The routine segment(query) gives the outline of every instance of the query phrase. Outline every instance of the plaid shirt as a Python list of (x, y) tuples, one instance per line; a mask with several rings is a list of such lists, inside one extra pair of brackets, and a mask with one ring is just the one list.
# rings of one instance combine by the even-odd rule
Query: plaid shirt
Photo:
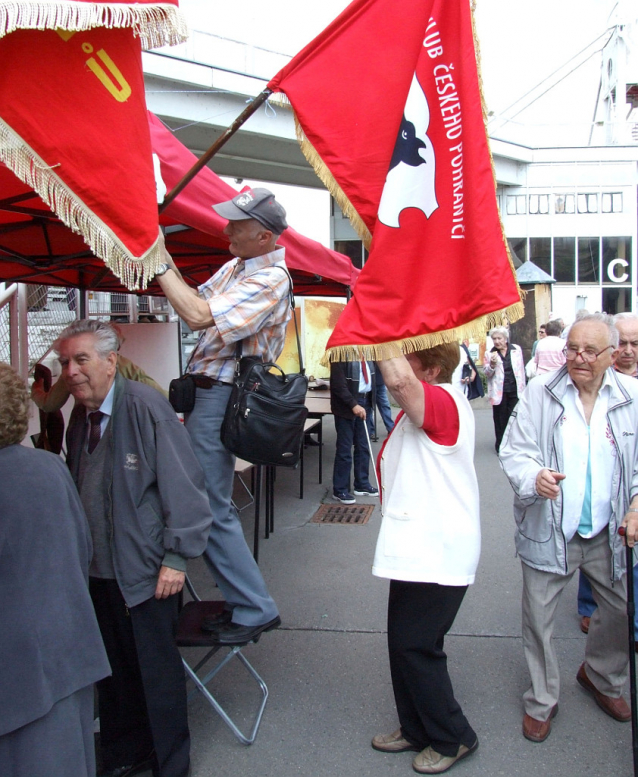
[(273, 268), (278, 267), (285, 268), (285, 249), (278, 247), (274, 251), (264, 255), (244, 260), (235, 259), (224, 264), (213, 277), (198, 289), (199, 293), (208, 303), (215, 323), (204, 331), (188, 368), (189, 372), (205, 375), (232, 384), (236, 364), (235, 353), (237, 341), (242, 340), (242, 355), (261, 355), (264, 361), (275, 361), (283, 350), (287, 322), (291, 315), (289, 300), (289, 282), (287, 274)]

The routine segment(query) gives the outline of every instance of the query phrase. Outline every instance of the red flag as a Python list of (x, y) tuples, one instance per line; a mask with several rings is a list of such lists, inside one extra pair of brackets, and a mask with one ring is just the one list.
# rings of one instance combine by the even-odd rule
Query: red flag
[(180, 22), (176, 0), (164, 4), (146, 3), (26, 2), (3, 3), (0, 9), (0, 115), (0, 158), (20, 179), (34, 189), (67, 226), (81, 234), (88, 245), (129, 288), (144, 288), (162, 259), (157, 244), (157, 201), (141, 59), (141, 41), (157, 45), (181, 39)]
[(368, 245), (371, 239), (370, 254), (353, 295), (327, 345), (333, 358), (384, 358), (400, 349), (409, 351), (468, 336), (479, 336), (506, 314), (511, 322), (523, 316), (523, 309), (498, 214), (494, 179), (483, 116), (469, 0), (355, 0), (332, 24), (293, 59), (268, 85), (271, 90), (284, 92), (294, 108), (302, 134), (302, 149)]

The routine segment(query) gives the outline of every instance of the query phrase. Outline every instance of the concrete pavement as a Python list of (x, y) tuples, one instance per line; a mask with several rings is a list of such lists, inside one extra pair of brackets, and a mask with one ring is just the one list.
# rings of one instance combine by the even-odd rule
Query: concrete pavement
[[(378, 506), (365, 526), (317, 525), (308, 522), (320, 504), (330, 498), (334, 427), (331, 416), (324, 419), (324, 484), (317, 484), (317, 448), (306, 449), (305, 499), (298, 499), (298, 471), (277, 472), (274, 535), (261, 542), (260, 566), (282, 613), (283, 628), (263, 635), (259, 643), (245, 648), (245, 653), (266, 681), (270, 694), (256, 743), (242, 746), (199, 694), (190, 701), (193, 777), (241, 775), (245, 777), (329, 777), (410, 775), (412, 753), (388, 755), (371, 750), (370, 739), (378, 732), (388, 733), (397, 727), (387, 657), (385, 627), (388, 582), (372, 577), (370, 570), (380, 519)], [(476, 464), (481, 492), (482, 555), (475, 585), (471, 586), (446, 643), (455, 694), (481, 741), (478, 753), (455, 766), (452, 772), (460, 777), (503, 775), (510, 777), (582, 777), (628, 777), (632, 774), (631, 729), (605, 715), (575, 680), (583, 656), (584, 642), (576, 610), (576, 577), (567, 587), (557, 616), (555, 637), (561, 664), (561, 706), (548, 740), (538, 745), (522, 738), (522, 695), (529, 683), (521, 643), (520, 608), (521, 574), (513, 543), (512, 492), (495, 455), (491, 409), (485, 400), (474, 401), (477, 426)], [(239, 667), (227, 666), (213, 684), (213, 692), (245, 726), (258, 698)], [(202, 598), (220, 598), (201, 559), (191, 564), (190, 573)], [(247, 537), (252, 538), (252, 510), (242, 513)], [(376, 500), (361, 498), (357, 501), (379, 504)]]

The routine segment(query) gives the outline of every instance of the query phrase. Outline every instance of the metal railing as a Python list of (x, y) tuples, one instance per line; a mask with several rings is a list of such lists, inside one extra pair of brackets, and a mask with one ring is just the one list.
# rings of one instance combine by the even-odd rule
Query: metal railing
[[(51, 349), (53, 343), (65, 327), (79, 316), (80, 309), (85, 309), (88, 317), (114, 321), (137, 322), (155, 321), (158, 317), (167, 320), (173, 312), (166, 299), (121, 293), (95, 292), (81, 292), (77, 289), (31, 284), (14, 284), (3, 291), (0, 283), (0, 360), (11, 364), (26, 381), (36, 363), (43, 359)], [(86, 294), (87, 300), (86, 308), (80, 304), (82, 294)]]
[(12, 335), (12, 319), (15, 319), (15, 310), (18, 285), (14, 284), (0, 292), (0, 361), (13, 364), (12, 357), (16, 350)]

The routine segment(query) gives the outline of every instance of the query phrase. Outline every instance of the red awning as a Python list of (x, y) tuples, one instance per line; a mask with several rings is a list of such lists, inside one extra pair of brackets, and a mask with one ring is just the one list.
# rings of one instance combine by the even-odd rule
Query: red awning
[[(120, 282), (90, 250), (81, 237), (66, 227), (33, 191), (4, 166), (0, 164), (0, 281), (17, 281), (129, 293)], [(160, 217), (160, 223), (167, 227), (167, 246), (188, 283), (195, 285), (206, 281), (220, 265), (229, 259), (228, 242), (222, 231), (226, 222), (214, 213), (211, 205), (233, 197), (238, 192), (223, 181), (209, 168), (204, 168)], [(288, 228), (279, 242), (286, 247), (286, 262), (293, 276), (296, 294), (309, 295), (345, 296), (347, 286), (352, 287), (359, 272), (348, 258)], [(153, 152), (159, 157), (162, 177), (167, 189), (171, 189), (197, 159), (155, 117), (148, 113)], [(152, 282), (145, 293), (160, 294), (159, 284)]]

